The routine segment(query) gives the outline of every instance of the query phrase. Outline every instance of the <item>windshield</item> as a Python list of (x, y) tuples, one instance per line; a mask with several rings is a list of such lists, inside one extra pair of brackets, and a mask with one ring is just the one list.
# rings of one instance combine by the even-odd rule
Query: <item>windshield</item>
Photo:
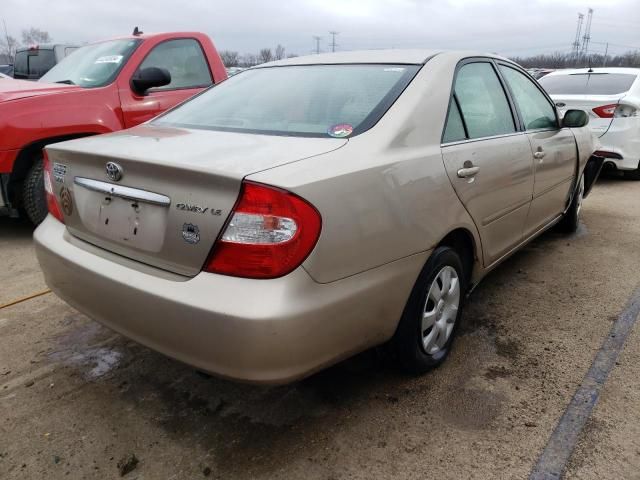
[(579, 74), (557, 75), (545, 76), (538, 80), (549, 94), (582, 95), (608, 95), (621, 94), (627, 92), (631, 87), (637, 76), (635, 74), (593, 73), (581, 73)]
[(88, 88), (99, 87), (109, 84), (113, 81), (122, 67), (139, 44), (141, 40), (131, 39), (122, 39), (93, 44), (82, 47), (73, 52), (45, 74), (39, 81), (49, 83), (65, 83)]
[(334, 137), (345, 137), (361, 133), (375, 124), (397, 98), (419, 69), (419, 65), (344, 65), (316, 65), (261, 68), (244, 71), (214, 87), (154, 121), (154, 124), (182, 127), (295, 136)]

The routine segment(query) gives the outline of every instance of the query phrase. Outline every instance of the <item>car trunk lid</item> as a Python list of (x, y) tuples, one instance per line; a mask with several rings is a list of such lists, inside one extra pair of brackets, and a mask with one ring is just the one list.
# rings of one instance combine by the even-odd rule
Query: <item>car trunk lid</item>
[(574, 109), (580, 109), (585, 111), (589, 117), (589, 126), (595, 136), (601, 136), (608, 130), (613, 118), (600, 117), (594, 110), (599, 107), (616, 104), (624, 97), (624, 94), (608, 95), (561, 95), (555, 94), (551, 96), (560, 112), (562, 117), (567, 110)]
[[(51, 145), (47, 150), (53, 173), (54, 190), (64, 211), (67, 228), (71, 234), (114, 253), (179, 274), (193, 276), (200, 271), (237, 200), (243, 178), (249, 174), (335, 150), (348, 142), (344, 139), (287, 137), (160, 127), (145, 125), (126, 131)], [(120, 169), (121, 179), (107, 174), (107, 163), (113, 172)]]

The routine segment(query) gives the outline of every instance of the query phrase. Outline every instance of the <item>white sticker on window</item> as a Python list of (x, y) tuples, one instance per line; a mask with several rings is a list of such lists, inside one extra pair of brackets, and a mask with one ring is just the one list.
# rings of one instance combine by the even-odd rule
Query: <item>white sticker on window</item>
[(113, 55), (109, 56), (103, 56), (96, 59), (94, 63), (97, 64), (111, 63), (118, 64), (122, 61), (123, 57), (122, 55)]
[(383, 70), (386, 72), (401, 72), (405, 71), (405, 68), (401, 67), (390, 67)]

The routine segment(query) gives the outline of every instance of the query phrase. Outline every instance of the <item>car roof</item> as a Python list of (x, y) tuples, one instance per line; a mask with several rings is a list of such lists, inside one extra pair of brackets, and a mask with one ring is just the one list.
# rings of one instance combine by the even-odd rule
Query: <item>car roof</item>
[(455, 51), (424, 49), (387, 49), (385, 50), (369, 50), (341, 52), (302, 56), (275, 61), (259, 65), (255, 68), (278, 66), (326, 64), (352, 64), (356, 63), (379, 64), (413, 64), (418, 65), (423, 64), (431, 58), (437, 55), (446, 54), (453, 62), (468, 57), (489, 57), (509, 61), (509, 60), (496, 55), (472, 51)]
[(573, 69), (566, 69), (556, 70), (548, 74), (547, 76), (567, 75), (576, 74), (598, 73), (601, 74), (605, 73), (616, 74), (631, 74), (640, 75), (640, 68), (614, 67), (601, 67), (591, 68), (591, 73), (588, 67), (583, 68)]

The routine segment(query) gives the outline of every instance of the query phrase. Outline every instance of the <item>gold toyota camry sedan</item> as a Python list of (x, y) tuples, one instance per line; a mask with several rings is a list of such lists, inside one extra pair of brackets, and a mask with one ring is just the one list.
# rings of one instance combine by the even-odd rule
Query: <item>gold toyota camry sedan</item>
[(248, 382), (283, 383), (298, 379), (373, 346), (387, 344), (403, 367), (418, 373), (442, 363), (450, 351), (467, 293), (494, 267), (533, 238), (555, 225), (569, 232), (577, 229), (582, 202), (599, 174), (603, 159), (596, 157), (586, 113), (571, 109), (561, 118), (547, 94), (522, 68), (504, 58), (471, 52), (392, 50), (309, 56), (270, 63), (244, 71), (145, 124), (129, 130), (54, 144), (46, 148), (45, 183), (50, 214), (35, 232), (37, 254), (49, 287), (69, 304), (112, 329), (148, 347), (213, 374)]

